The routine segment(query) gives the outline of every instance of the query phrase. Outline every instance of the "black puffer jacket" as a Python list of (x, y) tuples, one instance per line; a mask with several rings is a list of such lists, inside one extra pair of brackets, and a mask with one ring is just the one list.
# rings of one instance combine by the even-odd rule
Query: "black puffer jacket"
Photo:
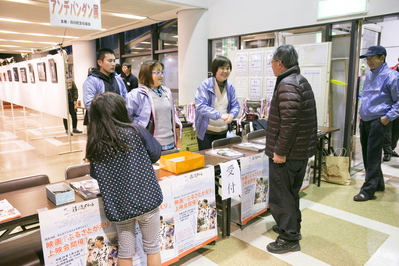
[(294, 160), (303, 160), (312, 156), (316, 153), (317, 143), (317, 122), (316, 105), (313, 92), (310, 85), (306, 79), (300, 74), (300, 70), (298, 66), (294, 66), (278, 76), (270, 108), (268, 122), (266, 138), (266, 150), (265, 152), (268, 157), (273, 158), (273, 152), (280, 156), (285, 156), (289, 159)]

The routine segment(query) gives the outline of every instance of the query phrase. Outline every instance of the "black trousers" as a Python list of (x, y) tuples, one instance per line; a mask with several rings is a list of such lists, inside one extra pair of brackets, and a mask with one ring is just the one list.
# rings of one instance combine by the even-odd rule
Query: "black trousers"
[(385, 133), (388, 127), (381, 124), (380, 118), (369, 121), (365, 121), (361, 120), (359, 125), (360, 129), (360, 141), (362, 148), (363, 164), (364, 162), (365, 172), (366, 172), (365, 181), (361, 188), (360, 193), (372, 198), (377, 190), (384, 190), (385, 186), (381, 167), (382, 151), (384, 140)]
[(384, 141), (383, 148), (384, 154), (387, 154), (392, 155), (392, 153), (397, 146), (397, 143), (399, 139), (399, 119), (395, 119), (395, 120), (390, 122), (387, 126)]
[(308, 159), (304, 160), (287, 160), (286, 163), (280, 164), (273, 163), (273, 159), (269, 158), (269, 204), (271, 213), (276, 222), (278, 227), (281, 231), (279, 238), (289, 241), (298, 241), (301, 227), (301, 212), (299, 208), (299, 192), (302, 185), (306, 170)]
[[(70, 113), (72, 120), (73, 129), (75, 129), (77, 128), (77, 124), (78, 120), (77, 119), (77, 115), (74, 107), (74, 103), (73, 101), (69, 101), (68, 104), (69, 113)], [(65, 130), (68, 130), (68, 120), (64, 118), (63, 121), (64, 126)]]
[(203, 150), (212, 148), (212, 142), (219, 139), (226, 138), (227, 133), (223, 133), (225, 134), (205, 134), (204, 138), (205, 139), (201, 140), (197, 137), (197, 141), (199, 150)]

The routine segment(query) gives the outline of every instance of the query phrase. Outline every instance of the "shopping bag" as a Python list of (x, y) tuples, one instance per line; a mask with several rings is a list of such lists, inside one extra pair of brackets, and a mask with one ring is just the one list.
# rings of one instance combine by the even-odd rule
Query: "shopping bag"
[(349, 161), (349, 157), (346, 156), (346, 149), (342, 148), (343, 149), (336, 149), (333, 154), (328, 155), (323, 157), (325, 162), (324, 165), (323, 163), (321, 180), (332, 183), (343, 185), (348, 185), (350, 184)]

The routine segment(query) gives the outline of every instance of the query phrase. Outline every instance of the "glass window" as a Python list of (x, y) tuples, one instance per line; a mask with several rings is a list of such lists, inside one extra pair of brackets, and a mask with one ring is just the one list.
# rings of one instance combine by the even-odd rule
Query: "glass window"
[(212, 42), (212, 58), (214, 58), (221, 55), (223, 56), (227, 56), (228, 51), (231, 50), (237, 50), (238, 48), (238, 37), (233, 37), (229, 38), (226, 38), (214, 40)]
[(159, 44), (159, 49), (161, 50), (165, 49), (178, 48), (178, 29), (177, 20), (173, 20), (158, 24), (160, 27)]
[(132, 74), (134, 74), (137, 78), (142, 64), (144, 62), (152, 59), (150, 55), (147, 55), (145, 56), (130, 57), (125, 59), (124, 62), (126, 62), (130, 63), (132, 67), (131, 70)]
[(178, 53), (176, 52), (174, 53), (160, 54), (159, 56), (159, 60), (163, 63), (165, 67), (164, 82), (165, 86), (167, 86), (172, 89), (177, 89), (178, 87)]
[(118, 57), (119, 57), (119, 39), (118, 34), (115, 34), (108, 36), (100, 38), (99, 37), (99, 42), (100, 48), (107, 48), (111, 49), (115, 52), (115, 56)]

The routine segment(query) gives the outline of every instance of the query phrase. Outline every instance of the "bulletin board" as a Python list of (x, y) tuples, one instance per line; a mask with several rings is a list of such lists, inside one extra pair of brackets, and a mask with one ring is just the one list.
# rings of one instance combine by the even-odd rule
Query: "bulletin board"
[[(251, 100), (268, 99), (272, 97), (276, 80), (271, 67), (271, 61), (275, 47), (253, 49), (235, 50), (228, 51), (228, 57), (232, 63), (232, 71), (230, 75), (229, 80), (233, 82), (239, 102), (242, 103), (246, 97)], [(298, 53), (299, 66), (301, 70), (301, 74), (308, 80), (312, 87), (315, 96), (318, 120), (318, 126), (328, 126), (328, 100), (331, 54), (331, 42), (321, 43), (294, 45)]]
[(67, 112), (66, 85), (64, 60), (61, 55), (57, 54), (16, 63), (4, 66), (0, 66), (0, 75), (3, 77), (0, 81), (0, 100), (6, 101), (14, 104), (19, 105), (48, 114), (60, 117), (66, 117)]

